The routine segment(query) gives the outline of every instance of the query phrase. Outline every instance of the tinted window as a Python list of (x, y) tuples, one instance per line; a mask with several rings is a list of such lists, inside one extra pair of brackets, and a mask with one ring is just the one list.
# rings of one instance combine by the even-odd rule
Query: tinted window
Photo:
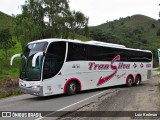
[(48, 48), (47, 52), (45, 56), (45, 59), (43, 73), (43, 78), (46, 79), (50, 78), (56, 75), (60, 70), (64, 62), (66, 49), (66, 43), (64, 42), (54, 42), (50, 44)]
[(70, 43), (69, 42), (68, 53), (67, 61), (78, 61), (82, 60), (95, 61), (112, 61), (115, 56), (120, 55), (121, 57), (120, 61), (133, 62), (148, 62), (152, 61), (152, 53), (140, 51), (130, 50), (117, 48), (107, 47), (98, 46), (90, 45), (75, 43)]
[(67, 54), (68, 58), (67, 56), (67, 61), (74, 61), (87, 60), (87, 45), (74, 43), (68, 43), (68, 56)]
[(88, 60), (95, 61), (110, 61), (116, 56), (114, 50), (114, 48), (105, 47), (97, 46), (88, 46)]
[(114, 48), (105, 47), (97, 46), (83, 44), (75, 43), (69, 43), (68, 50), (67, 61), (82, 61), (80, 60), (87, 61), (85, 60), (92, 61), (111, 61), (116, 55), (114, 51), (115, 51)]
[[(121, 49), (116, 49), (117, 56), (118, 55), (122, 56), (121, 57), (121, 60), (119, 61), (137, 62), (148, 62), (152, 61), (152, 53), (140, 51), (129, 50)], [(118, 52), (119, 51), (121, 52)]]

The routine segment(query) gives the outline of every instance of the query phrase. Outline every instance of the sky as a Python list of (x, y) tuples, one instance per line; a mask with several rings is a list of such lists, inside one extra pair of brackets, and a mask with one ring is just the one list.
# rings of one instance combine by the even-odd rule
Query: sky
[[(107, 21), (111, 21), (121, 18), (119, 17), (123, 18), (137, 14), (140, 14), (148, 16), (155, 19), (158, 19), (159, 17), (160, 5), (159, 7), (160, 1), (158, 0), (68, 0), (70, 1), (69, 5), (71, 10), (80, 11), (84, 13), (88, 18), (89, 16), (89, 26), (94, 26), (99, 25), (106, 22)], [(20, 14), (21, 12), (21, 5), (23, 5), (25, 1), (26, 0), (0, 0), (0, 11), (10, 15), (15, 14), (13, 15)]]

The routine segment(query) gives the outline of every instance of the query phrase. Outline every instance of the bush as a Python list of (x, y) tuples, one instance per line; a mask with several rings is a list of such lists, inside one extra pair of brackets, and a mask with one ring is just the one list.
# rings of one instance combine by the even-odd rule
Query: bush
[(157, 34), (157, 36), (160, 36), (160, 29), (158, 29)]

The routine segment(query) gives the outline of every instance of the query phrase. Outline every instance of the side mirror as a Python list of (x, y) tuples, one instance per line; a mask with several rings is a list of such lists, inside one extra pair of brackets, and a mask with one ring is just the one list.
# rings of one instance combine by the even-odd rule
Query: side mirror
[(10, 62), (11, 67), (12, 66), (14, 58), (19, 57), (21, 57), (21, 54), (16, 54), (12, 56)]
[(35, 67), (36, 65), (36, 60), (38, 56), (43, 55), (43, 52), (39, 52), (37, 53), (33, 56), (32, 63), (32, 67)]

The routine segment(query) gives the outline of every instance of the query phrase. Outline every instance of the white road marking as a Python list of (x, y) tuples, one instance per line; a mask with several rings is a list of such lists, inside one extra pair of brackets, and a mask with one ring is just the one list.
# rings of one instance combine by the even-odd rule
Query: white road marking
[[(75, 105), (90, 99), (103, 93), (109, 90), (105, 90), (105, 91), (99, 93), (85, 99), (79, 101), (70, 105), (65, 107), (58, 110), (56, 111), (59, 112), (57, 111), (61, 111), (71, 107)], [(41, 117), (34, 120), (39, 120), (43, 119), (43, 118), (56, 113), (56, 112), (51, 112), (53, 113), (50, 113), (46, 115), (43, 117)]]

